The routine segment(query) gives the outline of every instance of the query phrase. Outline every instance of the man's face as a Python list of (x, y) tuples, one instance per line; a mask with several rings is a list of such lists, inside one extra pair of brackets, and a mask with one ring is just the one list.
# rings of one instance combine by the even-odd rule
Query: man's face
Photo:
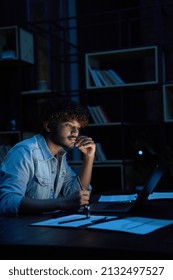
[(51, 139), (53, 143), (57, 145), (67, 149), (71, 149), (74, 148), (74, 145), (79, 134), (80, 126), (80, 125), (77, 121), (73, 120), (69, 120), (71, 121), (63, 122), (59, 122), (54, 128), (51, 135)]

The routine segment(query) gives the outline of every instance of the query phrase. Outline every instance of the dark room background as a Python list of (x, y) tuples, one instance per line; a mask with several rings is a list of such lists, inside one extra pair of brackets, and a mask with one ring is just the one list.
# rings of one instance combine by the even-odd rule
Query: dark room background
[[(76, 0), (1, 0), (0, 16), (0, 92), (1, 96), (0, 109), (0, 142), (1, 150), (0, 155), (2, 159), (6, 150), (17, 142), (31, 136), (35, 132), (40, 103), (46, 98), (66, 96), (76, 100), (87, 106), (91, 114), (91, 121), (85, 133), (90, 134), (95, 140), (97, 144), (97, 150), (93, 173), (92, 183), (96, 192), (109, 189), (133, 190), (140, 189), (156, 164), (163, 162), (169, 163), (169, 169), (159, 187), (172, 188), (173, 136), (173, 38), (172, 34), (173, 26), (173, 2), (165, 0), (134, 0), (130, 1)], [(94, 80), (90, 71), (102, 73), (110, 69), (114, 71), (122, 78), (122, 83), (112, 83), (105, 78), (99, 86)], [(75, 150), (68, 160), (75, 169), (80, 165), (80, 156)]]

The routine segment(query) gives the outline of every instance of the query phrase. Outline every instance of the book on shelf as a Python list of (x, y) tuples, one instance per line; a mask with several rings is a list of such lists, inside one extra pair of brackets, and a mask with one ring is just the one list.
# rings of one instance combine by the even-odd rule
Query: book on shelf
[(94, 85), (98, 87), (110, 86), (124, 84), (124, 82), (122, 78), (112, 69), (105, 70), (103, 69), (101, 70), (93, 68), (90, 65), (89, 67), (89, 71), (91, 75)]
[(96, 159), (98, 159), (100, 161), (105, 161), (106, 160), (106, 156), (103, 150), (101, 143), (97, 142), (96, 145)]
[(105, 82), (106, 86), (111, 86), (115, 85), (114, 77), (113, 79), (112, 76), (111, 77), (107, 70), (100, 70), (99, 74), (100, 72), (100, 74), (103, 78)]
[(88, 66), (89, 71), (93, 81), (94, 85), (98, 87), (102, 87), (103, 85), (103, 84), (97, 74), (96, 69), (95, 69), (90, 66)]
[(96, 123), (105, 123), (110, 122), (110, 120), (108, 116), (105, 111), (101, 105), (96, 105), (98, 106), (87, 106), (90, 114), (94, 122), (94, 123), (98, 124)]
[(95, 107), (96, 106), (87, 106), (90, 114), (95, 124), (96, 123), (97, 124), (98, 123), (102, 123), (102, 122), (99, 116)]
[(111, 78), (112, 77), (114, 79), (114, 83), (117, 84), (124, 84), (124, 82), (120, 76), (113, 70), (112, 69), (108, 69), (107, 72)]
[(112, 82), (110, 85), (109, 79), (108, 82), (104, 76), (103, 71), (104, 70), (96, 70), (96, 72), (98, 76), (101, 81), (103, 86), (107, 86), (112, 85)]
[(103, 123), (111, 122), (110, 121), (110, 119), (108, 115), (104, 109), (103, 106), (99, 105), (97, 106), (96, 107), (96, 108), (100, 116)]

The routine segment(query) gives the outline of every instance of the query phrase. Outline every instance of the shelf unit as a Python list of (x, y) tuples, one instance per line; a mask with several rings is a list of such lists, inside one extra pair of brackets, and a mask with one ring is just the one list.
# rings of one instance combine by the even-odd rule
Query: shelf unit
[[(112, 190), (117, 190), (121, 189), (122, 190), (124, 189), (124, 185), (123, 168), (122, 161), (115, 160), (97, 161), (95, 159), (93, 167), (92, 179), (93, 193), (95, 193), (105, 191), (106, 188), (109, 187), (109, 191), (112, 188)], [(78, 160), (69, 160), (68, 162), (73, 169), (77, 172), (81, 165), (82, 161)], [(112, 173), (114, 176), (114, 182), (113, 189), (112, 186), (108, 186), (109, 183), (109, 178), (107, 183), (105, 185), (105, 177), (110, 178), (112, 177)], [(104, 172), (100, 172), (100, 170), (103, 170), (104, 168)], [(102, 181), (102, 184), (99, 183)], [(99, 186), (99, 188), (96, 187)], [(115, 168), (116, 165), (116, 170)]]
[(0, 117), (3, 121), (0, 125), (0, 134), (1, 140), (6, 141), (6, 143), (12, 145), (21, 140), (21, 132), (20, 97), (20, 93), (23, 88), (27, 88), (29, 83), (31, 83), (32, 79), (32, 73), (35, 61), (34, 50), (34, 38), (33, 33), (27, 30), (16, 25), (11, 25), (9, 26), (0, 27), (0, 71), (1, 75), (0, 88), (2, 101), (0, 105)]
[(151, 47), (146, 47), (127, 49), (111, 51), (104, 52), (88, 53), (85, 56), (85, 63), (86, 67), (85, 71), (86, 75), (86, 89), (93, 89), (102, 87), (106, 87), (103, 85), (97, 86), (93, 81), (90, 70), (91, 68), (94, 72), (99, 80), (99, 77), (97, 71), (107, 70), (105, 71), (109, 74), (110, 69), (114, 71), (122, 80), (122, 83), (118, 82), (113, 83), (106, 86), (107, 87), (123, 87), (147, 85), (154, 85), (158, 83), (158, 55), (157, 46), (149, 46)]
[[(95, 121), (91, 118), (91, 123), (88, 128), (88, 132), (96, 142), (101, 142), (107, 160), (97, 165), (100, 169), (98, 176), (108, 167), (109, 161), (112, 161), (112, 165), (113, 169), (109, 177), (105, 176), (101, 181), (105, 186), (109, 183), (109, 188), (116, 188), (116, 180), (120, 182), (119, 187), (123, 190), (127, 190), (138, 186), (135, 183), (128, 182), (132, 167), (137, 156), (136, 148), (144, 148), (144, 141), (148, 142), (148, 139), (141, 139), (143, 134), (149, 135), (156, 134), (159, 140), (161, 114), (159, 105), (160, 91), (158, 67), (158, 63), (159, 59), (157, 46), (145, 46), (145, 47), (116, 50), (110, 51), (86, 53), (85, 56), (86, 94), (86, 102), (89, 107), (103, 107), (103, 115), (105, 111), (109, 121), (105, 122)], [(113, 70), (120, 78), (122, 82), (116, 81), (106, 85), (106, 78), (105, 83), (99, 84), (94, 82), (92, 75), (93, 70), (99, 79), (98, 72), (106, 71), (108, 73), (109, 69)], [(154, 151), (154, 162), (152, 162), (152, 168), (158, 159), (157, 155), (157, 151)], [(120, 171), (120, 179), (115, 175), (117, 167)], [(140, 147), (135, 146), (138, 140), (141, 141)], [(150, 170), (147, 170), (143, 182), (149, 174)], [(155, 113), (152, 113), (152, 106), (155, 105)], [(99, 189), (99, 184), (97, 184), (96, 189)], [(138, 185), (143, 183), (139, 182)]]
[(24, 62), (31, 64), (34, 64), (34, 37), (32, 33), (24, 29), (17, 26), (9, 26), (5, 27), (1, 27), (0, 30), (0, 61), (13, 60)]

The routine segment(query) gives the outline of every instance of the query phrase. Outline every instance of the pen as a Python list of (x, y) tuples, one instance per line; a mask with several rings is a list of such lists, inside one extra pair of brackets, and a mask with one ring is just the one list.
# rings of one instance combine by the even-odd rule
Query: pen
[(69, 220), (67, 220), (59, 221), (58, 224), (70, 223), (71, 222), (79, 221), (88, 219), (88, 217), (83, 217), (85, 218), (80, 218)]
[(107, 220), (107, 217), (103, 217), (103, 218), (96, 219), (90, 222), (93, 223), (94, 223), (94, 224), (103, 222)]
[[(83, 218), (79, 218), (68, 220), (59, 221), (58, 224), (63, 224), (73, 222), (80, 221), (88, 219), (88, 217), (81, 217)], [(91, 221), (91, 225), (93, 222), (94, 224), (97, 223), (103, 222), (107, 220), (107, 217), (103, 217), (101, 218), (97, 218)]]
[[(82, 207), (84, 210), (84, 212), (86, 216), (86, 218), (89, 218), (90, 216), (90, 206), (89, 205), (85, 205)], [(81, 189), (82, 191), (83, 189), (79, 176), (77, 176), (77, 179)]]

